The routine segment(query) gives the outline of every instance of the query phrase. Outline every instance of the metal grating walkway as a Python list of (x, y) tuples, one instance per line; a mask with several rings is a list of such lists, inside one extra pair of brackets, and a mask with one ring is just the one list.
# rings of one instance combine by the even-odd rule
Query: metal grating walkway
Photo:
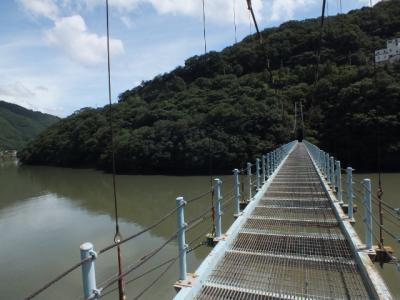
[(276, 175), (267, 191), (244, 223), (232, 245), (227, 249), (222, 259), (212, 271), (210, 276), (204, 281), (201, 290), (196, 299), (218, 300), (249, 299), (260, 300), (297, 299), (301, 300), (322, 299), (370, 299), (354, 259), (352, 252), (340, 228), (309, 155), (303, 144), (298, 144)]

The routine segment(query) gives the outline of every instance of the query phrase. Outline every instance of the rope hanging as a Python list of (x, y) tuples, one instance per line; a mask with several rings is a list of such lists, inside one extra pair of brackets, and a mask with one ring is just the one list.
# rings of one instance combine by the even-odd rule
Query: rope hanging
[(236, 0), (233, 0), (233, 17), (234, 25), (235, 41), (235, 45), (237, 42), (237, 31), (236, 16)]
[[(211, 194), (210, 198), (211, 206), (212, 228), (212, 234), (216, 233), (215, 232), (215, 215), (214, 198), (213, 181), (213, 177), (212, 172), (213, 166), (212, 143), (211, 138), (212, 137), (208, 136), (209, 166), (209, 182), (211, 190)], [(203, 31), (204, 53), (204, 68), (206, 71), (207, 65), (207, 60), (206, 56), (207, 52), (207, 46), (206, 25), (206, 13), (205, 0), (202, 0)]]
[[(115, 229), (114, 242), (118, 243), (122, 240), (122, 238), (119, 227), (118, 204), (117, 198), (116, 179), (115, 147), (114, 131), (113, 124), (113, 116), (111, 94), (111, 69), (110, 50), (109, 17), (109, 5), (108, 0), (106, 0), (106, 17), (107, 39), (107, 62), (108, 84), (109, 115), (109, 124), (111, 136), (112, 160), (112, 173), (113, 195), (114, 201), (115, 223)], [(118, 269), (118, 278), (119, 300), (125, 300), (123, 273), (122, 275), (122, 255), (120, 245), (118, 244), (117, 249)]]

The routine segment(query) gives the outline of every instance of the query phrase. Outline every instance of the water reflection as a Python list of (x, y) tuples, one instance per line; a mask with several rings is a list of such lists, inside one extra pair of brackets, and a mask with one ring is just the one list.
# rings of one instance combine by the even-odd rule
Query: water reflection
[[(98, 249), (112, 242), (114, 226), (114, 216), (110, 175), (91, 170), (79, 170), (44, 167), (18, 167), (14, 164), (3, 164), (0, 168), (0, 228), (2, 244), (0, 248), (0, 289), (5, 299), (20, 299), (77, 260), (79, 255), (78, 245), (85, 241), (92, 241)], [(118, 176), (118, 197), (122, 232), (125, 236), (136, 232), (151, 224), (175, 206), (175, 198), (181, 194), (187, 199), (202, 193), (209, 188), (209, 178), (203, 177), (135, 176)], [(174, 233), (176, 229), (175, 219), (172, 215), (164, 224), (123, 247), (125, 265), (133, 263), (149, 250), (157, 247)], [(80, 272), (76, 272), (44, 294), (40, 299), (74, 299), (81, 294)], [(172, 284), (176, 278), (177, 271), (175, 266), (150, 294), (146, 295), (143, 299), (170, 299), (174, 294)], [(97, 271), (100, 282), (115, 272), (115, 253), (111, 252), (102, 256), (98, 261)], [(204, 211), (210, 204), (211, 198), (208, 196), (190, 205), (186, 212), (187, 220)], [(140, 273), (146, 268), (177, 254), (176, 243), (172, 243), (152, 262), (136, 272)], [(207, 248), (201, 248), (189, 255), (189, 270), (193, 272), (208, 252)], [(130, 297), (138, 293), (155, 274), (147, 277), (128, 287)], [(188, 240), (210, 228), (210, 221), (209, 220), (188, 234)], [(226, 229), (233, 219), (231, 209), (226, 209), (223, 222)], [(232, 190), (231, 176), (223, 177), (225, 195)]]

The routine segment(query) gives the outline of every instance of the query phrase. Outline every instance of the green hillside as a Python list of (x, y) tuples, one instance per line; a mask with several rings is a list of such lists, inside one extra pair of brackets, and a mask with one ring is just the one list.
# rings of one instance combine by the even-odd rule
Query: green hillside
[[(349, 160), (356, 169), (376, 170), (379, 147), (384, 170), (400, 170), (400, 63), (378, 65), (374, 73), (373, 50), (384, 47), (387, 39), (400, 36), (400, 6), (398, 1), (390, 1), (342, 15), (327, 18), (323, 36), (318, 84), (314, 84), (316, 53), (319, 37), (319, 19), (287, 22), (278, 27), (262, 31), (264, 45), (260, 44), (255, 36), (249, 36), (241, 42), (223, 50), (189, 58), (184, 65), (120, 94), (119, 103), (114, 105), (117, 170), (121, 172), (150, 173), (207, 173), (211, 162), (213, 172), (231, 172), (232, 167), (241, 165), (274, 147), (294, 138), (293, 127), (294, 102), (301, 100), (304, 106), (305, 132), (308, 139), (341, 158), (344, 166)], [(20, 156), (24, 163), (66, 166), (91, 166), (110, 170), (110, 136), (107, 124), (108, 107), (100, 109), (85, 108), (53, 126), (26, 147)], [(271, 73), (266, 69), (269, 63)]]
[(42, 132), (47, 128), (57, 122), (59, 118), (48, 114), (44, 114), (40, 112), (29, 110), (20, 106), (3, 101), (0, 101), (0, 149), (13, 149), (19, 150), (30, 141), (37, 137), (38, 134)]

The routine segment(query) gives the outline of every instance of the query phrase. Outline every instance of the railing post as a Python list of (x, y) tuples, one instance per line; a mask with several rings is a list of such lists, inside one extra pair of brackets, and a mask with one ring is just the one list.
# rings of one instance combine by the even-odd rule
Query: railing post
[(363, 201), (364, 207), (364, 224), (366, 247), (368, 249), (372, 249), (372, 217), (371, 196), (371, 183), (370, 179), (364, 179), (363, 182), (363, 191), (364, 197)]
[(334, 158), (332, 155), (330, 158), (330, 169), (331, 173), (330, 175), (331, 181), (330, 179), (332, 190), (335, 190), (336, 187), (335, 182), (335, 171)]
[(260, 160), (258, 157), (256, 160), (256, 187), (258, 192), (260, 189), (261, 184), (260, 169)]
[(187, 275), (186, 254), (186, 247), (187, 247), (185, 239), (185, 231), (186, 225), (184, 219), (184, 207), (186, 204), (183, 197), (177, 197), (176, 199), (176, 203), (178, 208), (177, 213), (178, 240), (179, 262), (179, 276), (178, 280), (182, 280), (183, 281), (187, 279)]
[(99, 291), (96, 286), (95, 267), (95, 260), (97, 256), (96, 252), (94, 250), (94, 245), (88, 242), (80, 245), (80, 252), (81, 260), (88, 259), (89, 257), (93, 258), (85, 262), (82, 265), (82, 277), (83, 287), (84, 299), (98, 299), (100, 295)]
[(235, 203), (234, 207), (235, 213), (234, 211), (234, 216), (239, 216), (240, 214), (240, 186), (239, 175), (239, 171), (238, 169), (234, 169), (233, 171), (234, 175), (234, 187)]
[(326, 157), (324, 158), (326, 158), (327, 172), (326, 177), (328, 181), (329, 184), (331, 181), (331, 175), (330, 166), (329, 153), (326, 153)]
[(324, 172), (324, 166), (323, 151), (321, 150), (319, 150), (320, 164), (320, 170), (323, 175)]
[(262, 184), (264, 184), (266, 180), (266, 164), (265, 159), (266, 161), (266, 156), (264, 155), (262, 155)]
[(343, 203), (342, 194), (342, 190), (341, 173), (341, 164), (339, 160), (338, 160), (334, 163), (336, 163), (336, 180), (337, 192), (337, 196), (339, 203)]
[(221, 186), (222, 182), (220, 179), (216, 178), (215, 180), (214, 178), (214, 197), (215, 217), (215, 238), (217, 238), (217, 239), (221, 237), (221, 220), (222, 216), (221, 207)]
[(247, 165), (247, 177), (248, 193), (248, 201), (250, 201), (252, 197), (252, 187), (251, 187), (252, 185), (251, 174), (252, 176), (251, 171), (251, 165), (252, 167), (251, 163), (248, 162)]
[(267, 153), (267, 171), (268, 179), (272, 173), (272, 168), (271, 163), (272, 159), (271, 158), (271, 152)]
[(347, 173), (347, 189), (348, 207), (348, 215), (349, 219), (352, 219), (353, 217), (353, 189), (352, 185), (353, 185), (352, 173), (353, 169), (351, 167), (347, 167), (346, 171)]

